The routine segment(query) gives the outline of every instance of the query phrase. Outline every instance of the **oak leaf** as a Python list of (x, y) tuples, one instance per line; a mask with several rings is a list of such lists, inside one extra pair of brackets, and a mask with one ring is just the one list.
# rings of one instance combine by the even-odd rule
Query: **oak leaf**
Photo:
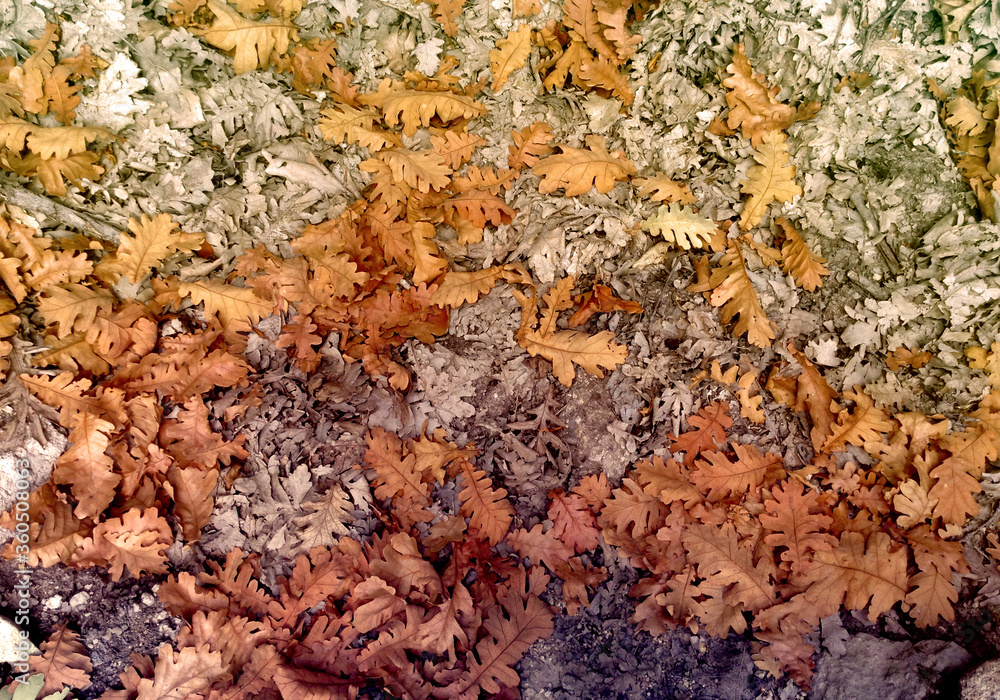
[(55, 286), (43, 293), (39, 301), (39, 309), (47, 325), (56, 325), (56, 336), (62, 339), (75, 330), (87, 330), (95, 321), (98, 311), (110, 311), (115, 298), (105, 290), (77, 283), (70, 283), (63, 285)]
[(482, 138), (470, 133), (461, 133), (451, 130), (445, 130), (442, 135), (431, 134), (430, 139), (433, 151), (443, 158), (448, 167), (454, 170), (459, 168), (470, 159), (475, 149), (487, 142)]
[(686, 250), (693, 248), (704, 248), (718, 229), (715, 222), (698, 214), (682, 205), (671, 204), (661, 206), (653, 216), (644, 220), (640, 227), (655, 236), (659, 236), (680, 248)]
[(493, 80), (491, 88), (494, 93), (498, 92), (514, 71), (524, 66), (531, 51), (531, 25), (523, 24), (516, 29), (511, 30), (505, 38), (501, 39), (496, 43), (496, 47), (489, 52), (490, 69)]
[(378, 157), (389, 165), (394, 178), (412, 188), (424, 193), (430, 192), (431, 188), (438, 190), (446, 188), (450, 182), (452, 171), (442, 156), (432, 150), (418, 152), (403, 148), (394, 148), (379, 152)]
[(171, 466), (167, 474), (167, 479), (171, 487), (171, 497), (175, 506), (174, 511), (180, 523), (185, 543), (191, 543), (200, 539), (201, 531), (209, 522), (215, 505), (213, 494), (218, 484), (219, 471), (215, 469), (205, 470), (194, 467), (182, 468), (175, 465)]
[(70, 435), (71, 446), (58, 460), (52, 475), (53, 481), (58, 484), (70, 484), (73, 495), (78, 501), (74, 514), (79, 518), (98, 517), (111, 504), (121, 477), (114, 472), (114, 460), (106, 454), (110, 438), (116, 426), (90, 413), (77, 413), (72, 420), (73, 429)]
[(532, 564), (542, 563), (551, 571), (555, 572), (558, 563), (570, 558), (573, 554), (573, 548), (569, 546), (558, 538), (552, 529), (543, 532), (543, 524), (537, 524), (530, 530), (518, 529), (507, 535), (506, 541), (522, 557), (530, 557)]
[(549, 125), (541, 121), (537, 121), (519, 132), (513, 131), (514, 145), (508, 147), (508, 164), (511, 169), (520, 170), (526, 166), (532, 167), (542, 158), (550, 154), (553, 150), (549, 143), (554, 137)]
[(26, 139), (27, 147), (44, 160), (54, 159), (61, 160), (67, 159), (70, 155), (84, 152), (87, 148), (87, 144), (98, 139), (111, 139), (115, 137), (113, 133), (101, 127), (88, 127), (65, 126), (61, 127), (34, 127)]
[(815, 552), (812, 566), (807, 575), (809, 586), (804, 595), (818, 606), (818, 613), (821, 618), (837, 612), (843, 603), (849, 610), (861, 610), (869, 606), (868, 619), (873, 622), (896, 603), (903, 600), (908, 591), (907, 554), (905, 547), (894, 547), (889, 535), (878, 530), (870, 535), (866, 544), (864, 535), (858, 532), (844, 532), (836, 549)]
[(690, 474), (686, 468), (682, 470), (681, 466), (670, 457), (665, 461), (658, 454), (651, 459), (639, 460), (634, 466), (634, 475), (644, 492), (657, 498), (665, 504), (669, 504), (675, 501), (682, 501), (687, 508), (702, 500), (702, 496), (691, 482)]
[(272, 312), (272, 303), (256, 295), (252, 289), (211, 280), (191, 282), (179, 282), (178, 293), (180, 298), (190, 297), (194, 304), (204, 303), (205, 315), (216, 315), (224, 328), (239, 332), (248, 332), (251, 326)]
[(470, 518), (470, 527), (476, 530), (480, 537), (495, 545), (503, 539), (513, 519), (514, 511), (506, 497), (508, 492), (504, 489), (494, 489), (490, 478), (484, 471), (476, 470), (470, 462), (464, 460), (459, 467), (462, 477), (462, 489), (459, 494), (460, 511), (463, 516)]
[(644, 536), (659, 529), (667, 512), (665, 505), (656, 494), (647, 493), (634, 479), (625, 478), (622, 484), (623, 488), (614, 489), (611, 498), (605, 499), (603, 508), (600, 515), (600, 522), (606, 527), (611, 526), (618, 534), (628, 534), (633, 540), (641, 541)]
[(776, 86), (769, 89), (763, 81), (764, 76), (760, 74), (755, 75), (745, 54), (743, 44), (737, 42), (734, 46), (732, 63), (726, 68), (731, 75), (723, 80), (723, 85), (729, 89), (726, 96), (730, 111), (727, 122), (730, 129), (740, 128), (745, 136), (750, 138), (753, 146), (758, 148), (767, 132), (786, 129), (797, 121), (813, 117), (820, 107), (819, 103), (809, 103), (797, 111), (791, 107), (775, 100), (780, 88)]
[(736, 461), (731, 461), (725, 454), (718, 452), (701, 452), (702, 459), (695, 463), (696, 469), (690, 473), (691, 481), (712, 501), (718, 501), (731, 494), (742, 498), (748, 494), (757, 490), (769, 475), (781, 470), (782, 458), (772, 453), (760, 454), (754, 446), (735, 443), (732, 446), (736, 454)]
[(331, 140), (346, 144), (355, 143), (372, 151), (378, 151), (390, 146), (402, 146), (397, 142), (397, 138), (374, 127), (374, 122), (378, 115), (363, 109), (356, 108), (343, 104), (338, 104), (334, 108), (322, 110), (318, 126), (325, 140)]
[(761, 143), (757, 150), (753, 151), (752, 156), (757, 162), (748, 169), (746, 178), (740, 182), (741, 192), (749, 196), (743, 207), (739, 222), (740, 228), (747, 230), (759, 224), (768, 206), (773, 202), (791, 202), (794, 197), (802, 194), (802, 190), (794, 180), (796, 172), (795, 166), (790, 164), (788, 148), (785, 135), (778, 131), (770, 131), (762, 136)]
[(594, 3), (587, 0), (565, 0), (563, 7), (564, 14), (562, 21), (567, 29), (575, 31), (586, 45), (612, 62), (617, 63), (621, 62), (616, 48), (606, 36), (605, 31), (609, 28), (599, 19), (597, 9)]
[(504, 271), (503, 265), (470, 272), (447, 271), (443, 277), (431, 300), (433, 304), (441, 306), (459, 307), (467, 303), (473, 303), (485, 294), (489, 292), (502, 276)]
[(833, 428), (833, 432), (823, 445), (822, 452), (830, 452), (845, 447), (848, 443), (863, 446), (869, 442), (881, 442), (883, 433), (887, 433), (894, 429), (895, 423), (891, 417), (880, 408), (876, 407), (873, 401), (860, 386), (843, 394), (844, 398), (855, 402), (856, 406), (852, 411), (841, 411), (838, 415), (838, 422)]
[(743, 256), (738, 243), (730, 242), (729, 247), (719, 262), (719, 266), (712, 272), (709, 283), (713, 290), (709, 301), (713, 306), (722, 307), (721, 315), (723, 323), (729, 323), (734, 317), (738, 317), (734, 327), (734, 334), (738, 336), (746, 334), (750, 343), (759, 347), (769, 347), (770, 343), (775, 337), (773, 324), (767, 317), (748, 274)]
[(626, 105), (632, 105), (635, 96), (625, 77), (614, 63), (604, 56), (583, 58), (574, 72), (575, 76), (584, 86), (606, 91), (619, 99)]
[(137, 578), (143, 573), (156, 574), (167, 573), (167, 558), (164, 551), (174, 542), (168, 522), (153, 507), (142, 511), (138, 508), (133, 508), (118, 518), (109, 518), (95, 527), (90, 538), (83, 541), (72, 557), (72, 564), (81, 568), (97, 565), (108, 565), (113, 582), (120, 581), (126, 566), (132, 577)]
[(719, 527), (709, 524), (698, 524), (687, 528), (681, 536), (690, 560), (696, 565), (698, 576), (712, 586), (731, 586), (727, 592), (727, 597), (742, 604), (746, 609), (754, 612), (770, 606), (776, 601), (773, 581), (776, 571), (773, 559), (768, 552), (754, 565), (751, 548), (746, 543), (740, 542), (732, 523), (727, 523)]
[(547, 605), (535, 595), (529, 595), (525, 600), (512, 591), (501, 599), (502, 608), (510, 619), (502, 615), (500, 606), (494, 607), (483, 622), (485, 637), (476, 645), (475, 654), (468, 657), (468, 668), (455, 683), (447, 687), (440, 697), (445, 698), (458, 698), (475, 697), (480, 689), (494, 696), (501, 691), (501, 685), (513, 688), (518, 686), (520, 679), (513, 667), (535, 641), (550, 636), (553, 631), (552, 613)]
[(820, 451), (836, 426), (838, 410), (835, 402), (838, 395), (829, 385), (826, 380), (813, 363), (790, 342), (787, 348), (802, 368), (796, 383), (795, 403), (791, 406), (795, 410), (808, 412), (813, 424), (809, 435), (815, 451)]
[(445, 203), (446, 207), (453, 210), (461, 218), (468, 221), (477, 227), (482, 228), (489, 224), (493, 226), (510, 223), (516, 212), (497, 196), (477, 189), (471, 189), (451, 197)]
[(171, 219), (170, 215), (161, 213), (150, 219), (146, 214), (142, 214), (140, 220), (130, 218), (128, 224), (131, 235), (123, 233), (113, 263), (107, 266), (119, 274), (127, 277), (132, 284), (137, 284), (150, 272), (172, 254), (180, 252), (190, 253), (200, 247), (204, 241), (204, 234), (175, 231), (179, 225)]
[(587, 322), (594, 313), (611, 313), (615, 311), (622, 311), (633, 314), (643, 312), (642, 306), (637, 302), (621, 299), (616, 296), (612, 288), (602, 284), (595, 284), (592, 289), (576, 299), (580, 306), (566, 322), (571, 326), (580, 326)]
[(435, 117), (445, 124), (460, 119), (469, 119), (484, 115), (486, 110), (482, 103), (462, 94), (406, 89), (386, 79), (379, 85), (378, 92), (373, 96), (367, 96), (366, 101), (381, 108), (387, 126), (394, 127), (401, 122), (404, 126), (403, 133), (407, 136), (413, 136), (419, 127), (427, 127)]
[(835, 537), (827, 532), (834, 519), (823, 511), (818, 493), (812, 489), (806, 489), (799, 481), (787, 480), (778, 483), (771, 488), (773, 499), (764, 502), (764, 512), (759, 515), (760, 522), (770, 533), (764, 536), (764, 543), (775, 548), (782, 548), (779, 555), (783, 565), (789, 572), (790, 583), (796, 584), (803, 580), (811, 565), (811, 553), (831, 550), (840, 544)]
[(637, 178), (632, 180), (633, 186), (639, 187), (639, 195), (655, 202), (676, 202), (680, 204), (694, 204), (697, 200), (685, 184), (677, 182), (664, 174), (660, 173), (649, 178)]
[(783, 230), (785, 241), (781, 248), (782, 267), (786, 274), (791, 274), (797, 285), (811, 292), (821, 287), (823, 283), (822, 277), (830, 275), (829, 271), (824, 264), (826, 260), (811, 251), (799, 233), (786, 219), (779, 217), (775, 221)]
[(465, 0), (424, 0), (433, 7), (433, 15), (440, 25), (447, 36), (456, 37), (458, 29), (456, 22), (457, 18), (461, 15), (464, 9)]
[(606, 147), (604, 137), (589, 134), (586, 138), (587, 149), (579, 149), (560, 145), (561, 153), (543, 158), (534, 165), (532, 172), (542, 178), (539, 184), (539, 192), (543, 194), (551, 193), (562, 188), (566, 197), (584, 194), (594, 187), (601, 193), (610, 192), (616, 183), (637, 173), (631, 161), (621, 155), (609, 153)]
[(222, 664), (222, 655), (220, 651), (210, 651), (208, 645), (186, 647), (175, 652), (170, 644), (160, 645), (154, 673), (151, 678), (143, 678), (138, 684), (136, 700), (172, 700), (176, 698), (185, 698), (207, 692), (208, 688), (214, 683), (231, 677)]
[(732, 426), (732, 420), (728, 414), (730, 407), (728, 402), (716, 401), (700, 410), (697, 414), (688, 418), (688, 423), (692, 428), (678, 436), (670, 436), (673, 444), (672, 451), (683, 451), (685, 455), (683, 461), (684, 466), (692, 466), (696, 458), (702, 451), (713, 451), (725, 442), (726, 431)]
[(353, 505), (341, 485), (333, 485), (316, 500), (302, 503), (302, 507), (308, 514), (296, 518), (294, 522), (301, 530), (296, 534), (300, 541), (297, 550), (308, 550), (317, 547), (329, 547), (335, 545), (340, 536), (348, 534), (348, 528), (346, 524), (354, 520)]
[(434, 225), (428, 222), (415, 222), (410, 228), (411, 247), (414, 263), (413, 282), (418, 285), (431, 282), (441, 276), (448, 269), (448, 262), (443, 258), (435, 240), (436, 230)]
[(589, 373), (599, 377), (605, 376), (601, 368), (614, 369), (626, 360), (628, 355), (627, 348), (614, 342), (614, 333), (605, 330), (593, 335), (577, 331), (565, 330), (545, 334), (537, 330), (531, 330), (519, 335), (519, 343), (533, 356), (541, 356), (553, 363), (553, 375), (565, 386), (570, 386), (576, 375), (574, 364), (578, 365)]
[(48, 108), (48, 99), (45, 94), (44, 82), (54, 69), (56, 44), (59, 38), (59, 24), (47, 23), (41, 36), (28, 42), (34, 51), (21, 65), (11, 68), (6, 81), (17, 87), (20, 94), (20, 101), (25, 111), (34, 114), (44, 115)]
[(68, 628), (65, 621), (56, 624), (52, 632), (41, 645), (42, 655), (32, 655), (27, 662), (30, 670), (44, 675), (44, 684), (38, 694), (40, 698), (59, 691), (68, 686), (81, 690), (88, 688), (91, 684), (90, 675), (93, 667), (86, 648), (79, 640), (79, 635)]
[(208, 29), (196, 30), (192, 32), (214, 46), (225, 51), (234, 51), (234, 72), (240, 74), (266, 67), (272, 62), (272, 54), (279, 55), (286, 53), (290, 44), (298, 39), (297, 28), (291, 20), (254, 21), (246, 19), (233, 8), (221, 0), (208, 0), (207, 7), (215, 17), (213, 23)]
[(581, 495), (575, 494), (566, 494), (561, 491), (550, 493), (551, 499), (548, 508), (548, 517), (553, 523), (552, 534), (578, 554), (588, 550), (595, 549), (599, 544), (599, 532), (595, 518)]

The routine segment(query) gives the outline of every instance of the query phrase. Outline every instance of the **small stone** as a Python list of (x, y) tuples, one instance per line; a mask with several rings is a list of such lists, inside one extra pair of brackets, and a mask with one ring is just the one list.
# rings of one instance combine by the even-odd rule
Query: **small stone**
[(86, 606), (90, 599), (90, 594), (86, 592), (81, 591), (72, 596), (68, 602), (72, 610), (78, 610)]
[(44, 604), (45, 607), (50, 610), (56, 610), (60, 608), (63, 604), (63, 600), (62, 596), (55, 595), (45, 601)]

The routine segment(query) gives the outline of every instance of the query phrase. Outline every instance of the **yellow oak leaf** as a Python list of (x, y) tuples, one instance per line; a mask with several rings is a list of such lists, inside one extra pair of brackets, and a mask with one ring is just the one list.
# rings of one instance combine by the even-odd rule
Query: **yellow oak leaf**
[(677, 182), (661, 173), (649, 178), (638, 178), (632, 180), (632, 184), (639, 188), (639, 195), (650, 199), (655, 202), (677, 202), (681, 204), (695, 204), (696, 199), (685, 184)]
[(544, 334), (536, 330), (531, 330), (518, 337), (520, 344), (533, 356), (541, 356), (553, 363), (553, 375), (565, 386), (570, 386), (576, 374), (573, 364), (578, 365), (588, 372), (598, 377), (605, 376), (600, 368), (615, 369), (626, 360), (628, 355), (627, 348), (614, 342), (614, 333), (605, 330), (593, 335), (577, 331), (565, 330)]
[(16, 86), (20, 92), (22, 108), (29, 113), (43, 115), (48, 111), (48, 99), (45, 94), (44, 85), (45, 78), (51, 74), (55, 64), (54, 52), (59, 35), (58, 24), (48, 23), (42, 36), (29, 42), (34, 51), (21, 66), (16, 66), (11, 69), (7, 81)]
[(435, 235), (435, 226), (428, 222), (415, 222), (410, 229), (414, 262), (413, 280), (416, 285), (432, 281), (442, 274), (447, 268), (447, 261), (441, 256), (440, 251), (434, 239)]
[(742, 229), (746, 230), (759, 224), (768, 205), (774, 202), (790, 202), (796, 196), (802, 194), (802, 189), (794, 181), (796, 169), (789, 161), (789, 153), (785, 135), (778, 131), (770, 131), (763, 136), (761, 146), (751, 154), (757, 162), (748, 169), (747, 178), (740, 183), (742, 193), (749, 195), (740, 217), (739, 224)]
[(431, 303), (440, 306), (458, 307), (466, 303), (472, 303), (490, 291), (503, 274), (504, 270), (502, 265), (471, 272), (447, 271), (431, 299)]
[(47, 325), (57, 325), (56, 336), (62, 339), (75, 330), (85, 331), (92, 326), (99, 311), (110, 311), (115, 298), (107, 291), (76, 283), (54, 286), (43, 293), (39, 301), (39, 309)]
[(25, 147), (28, 135), (40, 127), (17, 117), (8, 116), (0, 120), (0, 146), (14, 152), (21, 152)]
[(224, 328), (240, 331), (249, 331), (251, 326), (271, 313), (273, 306), (271, 302), (257, 296), (252, 289), (232, 285), (221, 282), (207, 281), (180, 282), (178, 292), (181, 298), (190, 297), (194, 304), (204, 303), (205, 315), (217, 315)]
[(718, 228), (714, 221), (698, 214), (683, 205), (671, 203), (660, 207), (654, 215), (642, 222), (641, 228), (653, 235), (659, 236), (680, 248), (686, 250), (693, 248), (703, 248), (708, 244)]
[(44, 159), (65, 159), (72, 154), (86, 152), (87, 144), (98, 139), (114, 139), (114, 134), (106, 129), (99, 127), (87, 127), (63, 126), (45, 128), (35, 127), (27, 137), (26, 141), (29, 149)]
[(407, 89), (386, 79), (380, 85), (377, 94), (365, 96), (362, 101), (381, 107), (387, 127), (394, 127), (401, 122), (404, 127), (403, 134), (412, 137), (420, 126), (427, 127), (435, 116), (445, 124), (460, 119), (470, 119), (486, 114), (486, 109), (483, 104), (463, 94)]
[(208, 0), (207, 7), (215, 16), (213, 23), (209, 28), (191, 32), (214, 46), (225, 51), (234, 51), (234, 70), (237, 75), (261, 68), (266, 68), (272, 62), (272, 54), (280, 55), (286, 53), (291, 42), (298, 40), (297, 27), (291, 20), (285, 19), (266, 21), (254, 21), (247, 19), (228, 4), (219, 0)]
[(542, 159), (533, 167), (532, 172), (542, 178), (539, 184), (539, 193), (547, 194), (563, 188), (565, 196), (576, 196), (587, 192), (595, 186), (600, 193), (609, 193), (616, 183), (636, 173), (635, 167), (630, 160), (621, 155), (609, 153), (606, 148), (604, 137), (592, 135), (586, 137), (587, 149), (579, 149), (566, 146), (559, 146), (562, 152)]
[(451, 130), (447, 130), (441, 135), (431, 135), (430, 139), (433, 151), (442, 157), (447, 165), (454, 170), (460, 167), (469, 160), (477, 147), (486, 143), (485, 139), (470, 133), (457, 133)]
[(325, 139), (347, 144), (356, 143), (372, 151), (377, 151), (390, 146), (398, 146), (402, 145), (394, 135), (384, 132), (374, 127), (374, 122), (378, 115), (372, 112), (343, 104), (339, 104), (334, 108), (322, 110), (318, 125), (321, 133)]
[(446, 188), (449, 184), (452, 171), (441, 156), (433, 151), (422, 151), (418, 152), (403, 148), (393, 148), (379, 153), (378, 157), (388, 164), (391, 169), (393, 177), (420, 192), (427, 193), (433, 188), (439, 190)]
[(494, 93), (498, 92), (507, 81), (512, 73), (524, 66), (531, 51), (531, 26), (523, 23), (521, 26), (509, 32), (506, 37), (498, 41), (495, 48), (489, 52), (490, 70), (493, 77), (491, 88)]
[(172, 220), (169, 214), (161, 213), (151, 219), (144, 213), (138, 221), (131, 217), (128, 224), (131, 234), (122, 234), (116, 255), (109, 267), (120, 276), (125, 276), (134, 284), (138, 283), (150, 272), (172, 254), (180, 252), (190, 253), (199, 247), (204, 241), (204, 234), (176, 231), (178, 224)]

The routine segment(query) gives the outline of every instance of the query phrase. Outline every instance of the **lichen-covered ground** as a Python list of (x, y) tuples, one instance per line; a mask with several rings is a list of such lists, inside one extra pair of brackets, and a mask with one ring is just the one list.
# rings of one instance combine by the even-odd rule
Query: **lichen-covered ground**
[[(504, 281), (477, 302), (452, 310), (448, 332), (432, 345), (409, 339), (397, 353), (413, 384), (402, 393), (326, 345), (319, 371), (303, 373), (276, 344), (284, 320), (267, 317), (249, 335), (244, 356), (264, 400), (231, 422), (212, 421), (227, 439), (244, 433), (249, 457), (231, 488), (217, 490), (214, 512), (198, 544), (169, 550), (171, 572), (192, 571), (236, 548), (261, 555), (261, 582), (271, 586), (310, 545), (295, 526), (312, 496), (337, 483), (355, 504), (349, 534), (366, 538), (380, 523), (361, 464), (369, 431), (377, 426), (405, 438), (442, 428), (452, 441), (477, 445), (477, 466), (508, 492), (519, 527), (543, 522), (548, 492), (602, 471), (616, 487), (634, 462), (665, 450), (695, 412), (717, 400), (733, 401), (734, 425), (726, 439), (780, 454), (789, 470), (807, 464), (813, 453), (807, 421), (760, 390), (766, 419), (758, 425), (739, 414), (735, 391), (703, 378), (713, 360), (761, 375), (780, 359), (794, 363), (789, 342), (803, 350), (837, 392), (859, 385), (888, 412), (938, 414), (959, 422), (991, 388), (989, 373), (969, 366), (967, 347), (989, 348), (1000, 332), (1000, 227), (984, 218), (956, 163), (935, 89), (952, 95), (978, 70), (1000, 72), (1000, 3), (986, 1), (946, 33), (962, 2), (798, 0), (752, 3), (735, 0), (662, 0), (630, 28), (642, 37), (625, 73), (635, 100), (628, 106), (607, 91), (543, 90), (537, 50), (501, 90), (478, 95), (487, 111), (467, 128), (485, 141), (471, 163), (505, 167), (512, 133), (543, 120), (560, 143), (582, 148), (586, 135), (600, 134), (647, 178), (659, 172), (687, 185), (703, 217), (735, 221), (743, 208), (740, 186), (752, 162), (750, 140), (709, 131), (728, 112), (723, 79), (738, 42), (783, 103), (822, 105), (815, 116), (787, 127), (789, 148), (802, 194), (770, 211), (792, 221), (831, 271), (820, 290), (806, 292), (744, 244), (749, 276), (777, 333), (771, 347), (756, 347), (734, 334), (703, 294), (686, 291), (696, 279), (695, 252), (677, 251), (643, 270), (632, 265), (654, 242), (639, 226), (657, 207), (628, 183), (571, 197), (539, 193), (539, 178), (526, 171), (502, 197), (517, 214), (511, 222), (485, 228), (482, 241), (460, 246), (453, 230), (438, 233), (438, 246), (455, 270), (521, 262), (542, 287), (570, 274), (642, 304), (643, 314), (599, 314), (585, 329), (610, 330), (629, 353), (624, 363), (601, 379), (581, 371), (568, 388), (554, 378), (548, 361), (529, 356), (517, 341), (522, 308)], [(49, 20), (60, 24), (59, 57), (76, 55), (84, 43), (108, 65), (82, 84), (76, 123), (114, 131), (103, 175), (50, 198), (33, 179), (0, 173), (0, 199), (33, 215), (44, 230), (76, 229), (58, 210), (46, 210), (43, 200), (53, 200), (111, 230), (126, 230), (128, 219), (167, 212), (186, 232), (202, 231), (215, 256), (184, 268), (186, 277), (229, 275), (237, 257), (259, 244), (285, 256), (304, 227), (337, 216), (366, 189), (365, 148), (323, 140), (317, 128), (328, 94), (293, 89), (291, 74), (270, 68), (235, 74), (231, 57), (172, 21), (171, 0), (8, 0), (0, 10), (0, 55), (22, 60)], [(533, 645), (518, 667), (524, 698), (793, 698), (806, 693), (754, 667), (751, 631), (721, 639), (681, 628), (656, 637), (634, 629), (629, 591), (640, 575), (604, 544), (588, 561), (609, 571), (588, 605), (570, 617), (563, 606), (552, 636)], [(961, 592), (955, 620), (920, 630), (894, 609), (873, 623), (861, 612), (827, 617), (808, 640), (817, 650), (812, 698), (957, 698), (959, 677), (997, 653), (1000, 638), (992, 613), (1000, 580), (982, 539), (996, 528), (997, 481), (986, 473), (980, 511), (954, 536), (965, 544), (972, 573), (955, 577)], [(409, 70), (433, 76), (447, 56), (457, 60), (450, 72), (466, 86), (490, 75), (489, 50), (524, 21), (537, 30), (562, 16), (562, 4), (543, 1), (539, 14), (514, 21), (509, 1), (468, 1), (450, 37), (432, 17), (432, 6), (401, 0), (309, 0), (294, 20), (302, 39), (336, 37), (336, 62), (364, 93)], [(71, 621), (94, 662), (92, 685), (78, 696), (91, 699), (116, 686), (133, 653), (152, 654), (182, 628), (154, 595), (163, 575), (111, 582), (101, 569), (58, 566), (33, 574), (31, 639), (39, 644), (58, 622)], [(933, 359), (919, 368), (889, 369), (885, 358), (900, 346), (929, 352)], [(14, 563), (0, 561), (0, 614), (14, 616)], [(214, 394), (214, 420), (242, 394)], [(59, 451), (28, 445), (45, 470)], [(762, 251), (772, 235), (767, 225), (750, 233)], [(41, 334), (26, 323), (23, 338), (40, 343)], [(121, 298), (147, 293), (119, 284)]]

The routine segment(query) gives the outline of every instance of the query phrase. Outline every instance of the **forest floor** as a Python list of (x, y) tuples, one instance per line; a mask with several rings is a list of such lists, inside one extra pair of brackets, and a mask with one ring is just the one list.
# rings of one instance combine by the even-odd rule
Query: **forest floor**
[[(364, 556), (377, 560), (391, 531), (410, 533), (425, 547), (441, 522), (464, 521), (470, 470), (426, 485), (428, 524), (406, 511), (374, 465), (377, 430), (396, 436), (401, 464), (421, 439), (475, 446), (471, 464), (505, 494), (512, 535), (490, 538), (495, 558), (546, 566), (553, 579), (532, 592), (554, 611), (553, 632), (533, 642), (514, 666), (523, 698), (958, 698), (960, 680), (1000, 650), (997, 514), (996, 448), (985, 447), (951, 479), (941, 473), (965, 437), (999, 441), (993, 391), (1000, 390), (1000, 227), (993, 222), (997, 106), (991, 77), (1000, 74), (1000, 3), (921, 0), (609, 3), (487, 2), (412, 4), (407, 0), (244, 0), (225, 11), (297, 29), (290, 47), (230, 46), (206, 29), (222, 18), (219, 0), (13, 0), (0, 20), (0, 187), (5, 281), (19, 325), (1, 401), (10, 428), (0, 461), (0, 511), (15, 506), (14, 458), (30, 459), (32, 490), (48, 483), (31, 512), (76, 505), (76, 526), (47, 541), (31, 570), (30, 637), (37, 646), (67, 622), (91, 659), (90, 683), (73, 695), (90, 700), (118, 688), (134, 659), (199, 634), (172, 583), (239, 549), (252, 556), (254, 576), (276, 598), (298, 557), (344, 538), (377, 545)], [(593, 577), (573, 595), (529, 531), (550, 528), (552, 499), (606, 476), (609, 489), (645, 488), (641, 465), (658, 456), (705, 475), (713, 456), (738, 449), (774, 459), (746, 484), (660, 499), (645, 515), (610, 515), (627, 491), (590, 502), (598, 545), (564, 550)], [(871, 557), (902, 555), (902, 573), (874, 566), (887, 583), (854, 584), (815, 625), (809, 615), (825, 607), (807, 566), (761, 544), (781, 528), (761, 526), (779, 484), (804, 484), (829, 520), (810, 562), (864, 532)], [(118, 423), (104, 400), (115, 392), (159, 405), (142, 461), (181, 459), (185, 436), (217, 440), (207, 512), (182, 506), (185, 464), (142, 471), (125, 494), (127, 454), (143, 430), (134, 415)], [(193, 365), (224, 367), (199, 390), (147, 378), (137, 333), (125, 345), (95, 344), (88, 328), (129, 303), (144, 307), (159, 357), (211, 334)], [(61, 370), (84, 382), (117, 475), (106, 502), (69, 476), (49, 483), (55, 461), (85, 424), (49, 385)], [(49, 22), (58, 26), (54, 56), (81, 98), (68, 120), (30, 110), (27, 66)], [(167, 531), (158, 556), (124, 574), (113, 553), (85, 540), (139, 506)], [(557, 312), (589, 303), (580, 294), (599, 290), (618, 300), (576, 326), (603, 349), (589, 367), (571, 351), (530, 345), (532, 298), (545, 308), (540, 323), (570, 333)], [(712, 526), (753, 554), (745, 571), (707, 574), (682, 529)], [(58, 242), (52, 250), (92, 261), (77, 278), (71, 270), (44, 283), (10, 233), (19, 225)], [(292, 242), (353, 215), (364, 224), (380, 206), (379, 267), (345, 242)], [(128, 272), (122, 232), (162, 213), (178, 225), (154, 262)], [(791, 164), (795, 191), (760, 205), (747, 197), (775, 133)], [(241, 279), (246, 288), (280, 290), (255, 319), (182, 285)], [(48, 152), (78, 159), (52, 176), (26, 135), (60, 123), (104, 129)], [(404, 158), (463, 132), (478, 138), (442, 181), (425, 160), (394, 167), (382, 148)], [(371, 304), (345, 322), (309, 283), (344, 275), (353, 301), (405, 299), (406, 309)], [(467, 115), (388, 108), (405, 91), (428, 97), (429, 84), (481, 106)], [(720, 401), (730, 421), (698, 463), (679, 441)], [(426, 303), (447, 274), (494, 270), (470, 298)], [(20, 576), (11, 542), (0, 565), (0, 615), (16, 620)], [(442, 655), (399, 651), (439, 697), (450, 697)], [(525, 25), (536, 33), (503, 82), (489, 52)], [(555, 176), (537, 167), (555, 148), (600, 155), (600, 166)], [(436, 602), (411, 595), (344, 648), (371, 645), (381, 630)], [(89, 317), (51, 311), (55, 288), (100, 296)], [(731, 597), (753, 570), (771, 572), (767, 605)], [(767, 627), (764, 610), (809, 601), (802, 628)], [(446, 202), (470, 191), (493, 196), (476, 226)], [(462, 535), (420, 552), (444, 578)], [(298, 285), (291, 262), (316, 253), (337, 259)], [(681, 602), (654, 604), (682, 574), (704, 588)], [(407, 695), (372, 670), (359, 685), (369, 697)], [(538, 122), (548, 125), (536, 156), (515, 164), (516, 136), (539, 138)], [(741, 90), (754, 89), (771, 113), (738, 119)], [(613, 33), (615, 11), (634, 38), (588, 35), (575, 12)], [(93, 349), (75, 352), (31, 354), (68, 337)], [(929, 570), (939, 577), (933, 605), (915, 592)], [(555, 81), (557, 55), (591, 55)], [(166, 698), (153, 684), (108, 698)], [(372, 116), (366, 127), (334, 122), (352, 109)], [(662, 585), (637, 608), (637, 590), (660, 574)], [(71, 61), (86, 45), (97, 60), (89, 73)], [(787, 261), (796, 239), (812, 262)], [(0, 657), (2, 685), (18, 674)], [(885, 585), (900, 590), (882, 609)], [(743, 51), (753, 70), (733, 68)], [(24, 274), (24, 295), (8, 277)]]

